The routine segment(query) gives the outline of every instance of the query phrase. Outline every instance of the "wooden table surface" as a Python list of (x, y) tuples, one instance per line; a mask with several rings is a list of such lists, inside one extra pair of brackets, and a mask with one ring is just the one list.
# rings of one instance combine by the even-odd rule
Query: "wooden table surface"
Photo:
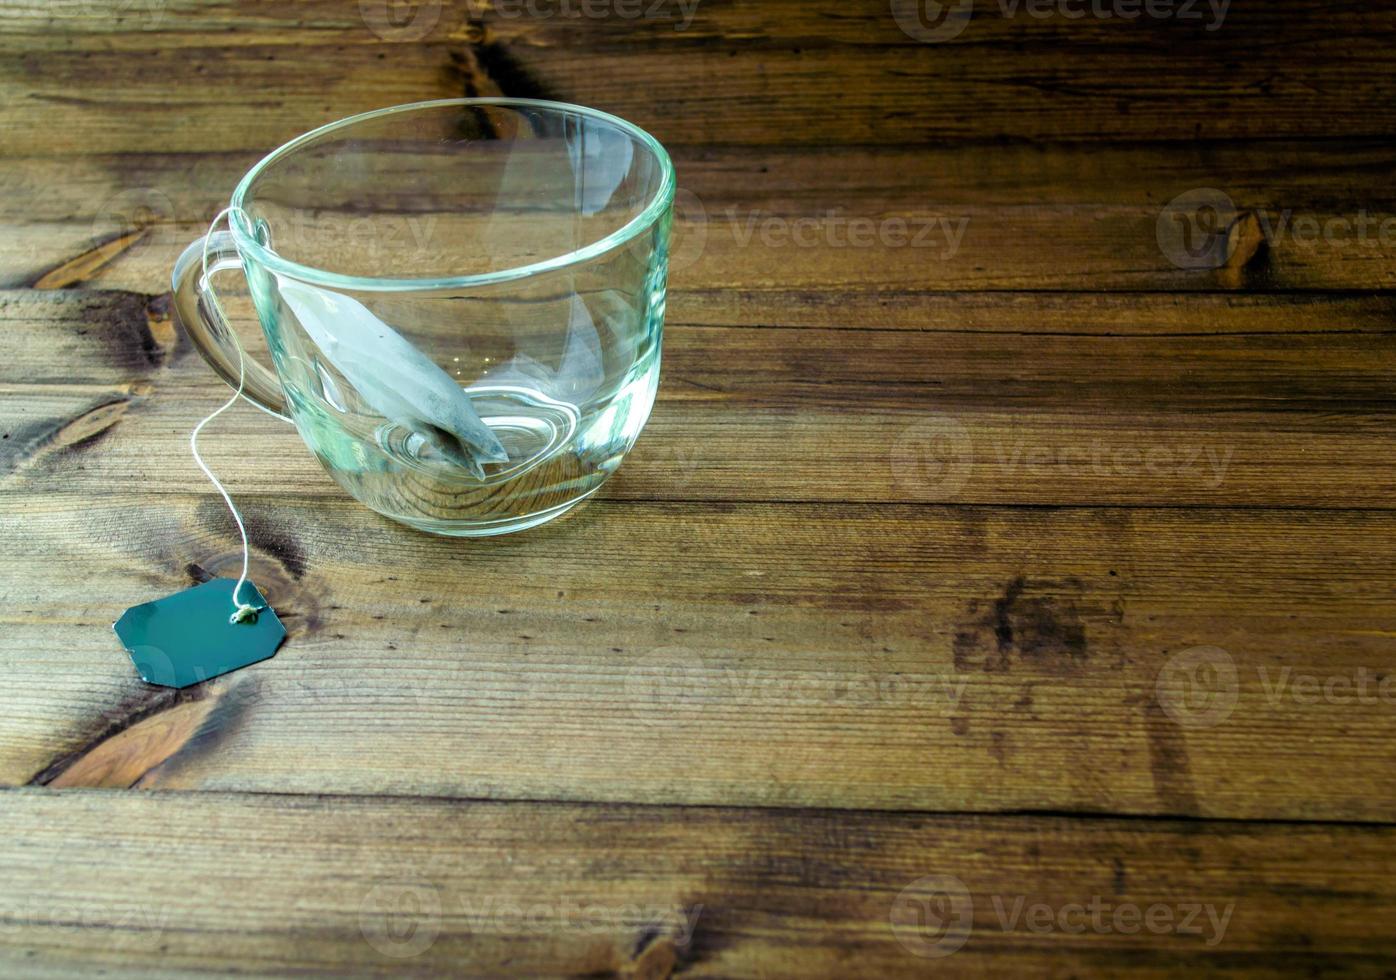
[[(1391, 975), (1396, 968), (1396, 515), (1392, 508), (1396, 298), (1396, 10), (1328, 0), (1138, 11), (1128, 0), (1087, 8), (981, 3), (942, 40), (900, 0), (494, 2), (7, 0), (0, 9), (0, 849), (0, 974), (14, 976), (219, 973), (741, 977), (955, 975)], [(290, 429), (244, 405), (213, 424), (204, 445), (249, 519), (253, 575), (280, 609), (290, 635), (277, 658), (180, 693), (142, 684), (109, 628), (123, 608), (239, 568), (236, 529), (187, 453), (189, 428), (228, 395), (170, 320), (168, 270), (255, 160), (287, 138), (348, 113), (420, 99), (504, 92), (597, 105), (646, 126), (673, 151), (680, 179), (663, 380), (653, 418), (625, 467), (590, 505), (559, 523), (500, 540), (440, 540), (388, 523), (339, 492)]]

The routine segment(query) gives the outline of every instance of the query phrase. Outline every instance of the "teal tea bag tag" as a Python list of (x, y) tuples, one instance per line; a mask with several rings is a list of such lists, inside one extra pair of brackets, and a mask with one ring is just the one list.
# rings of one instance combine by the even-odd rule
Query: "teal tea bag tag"
[(181, 689), (272, 657), (286, 636), (285, 628), (251, 581), (244, 581), (236, 604), (233, 599), (234, 580), (220, 578), (126, 610), (113, 627), (143, 679), (148, 683)]
[[(242, 570), (239, 579), (214, 579), (172, 595), (128, 608), (112, 626), (145, 682), (172, 688), (186, 688), (272, 657), (286, 636), (286, 630), (253, 583), (247, 581), (250, 551), (245, 525), (229, 494), (199, 453), (198, 439), (202, 429), (244, 397), (245, 367), (242, 345), (223, 319), (223, 328), (238, 353), (238, 383), (231, 397), (196, 425), (190, 436), (191, 455), (223, 499), (235, 521), (242, 545)], [(209, 245), (216, 227), (234, 209), (226, 208), (215, 217), (203, 242), (201, 288), (221, 319), (221, 307), (210, 283)]]

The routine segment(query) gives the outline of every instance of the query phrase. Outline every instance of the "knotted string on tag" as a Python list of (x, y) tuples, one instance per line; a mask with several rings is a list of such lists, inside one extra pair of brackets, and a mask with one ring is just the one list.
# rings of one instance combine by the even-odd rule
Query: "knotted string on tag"
[(233, 611), (228, 620), (234, 624), (254, 620), (259, 612), (266, 608), (265, 604), (255, 605), (241, 601), (242, 588), (249, 575), (250, 550), (248, 538), (243, 520), (227, 491), (201, 456), (198, 447), (198, 437), (205, 426), (235, 404), (243, 395), (245, 383), (245, 355), (240, 342), (223, 314), (209, 277), (209, 254), (210, 240), (217, 225), (234, 210), (229, 206), (218, 213), (210, 224), (203, 243), (200, 290), (208, 296), (214, 312), (226, 330), (238, 357), (238, 384), (231, 398), (199, 422), (191, 432), (190, 447), (194, 460), (222, 497), (237, 524), (242, 546), (242, 565), (241, 574), (232, 592)]

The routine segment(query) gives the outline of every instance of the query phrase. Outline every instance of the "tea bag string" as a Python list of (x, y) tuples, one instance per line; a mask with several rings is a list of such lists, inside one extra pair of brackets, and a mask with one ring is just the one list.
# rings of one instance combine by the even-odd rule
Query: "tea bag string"
[[(233, 612), (228, 620), (235, 625), (254, 617), (266, 606), (245, 603), (240, 600), (242, 587), (248, 579), (250, 555), (249, 543), (243, 519), (227, 491), (201, 456), (198, 447), (198, 438), (204, 427), (236, 403), (243, 395), (245, 383), (245, 357), (243, 349), (235, 333), (223, 317), (222, 324), (238, 354), (238, 385), (230, 399), (216, 409), (197, 424), (191, 433), (190, 446), (194, 460), (222, 497), (235, 521), (240, 535), (242, 548), (242, 565), (241, 574), (232, 593)], [(228, 207), (219, 212), (211, 222), (204, 240), (202, 252), (201, 289), (206, 291), (216, 311), (221, 311), (209, 277), (209, 246), (212, 235), (219, 222), (230, 215), (234, 208)]]

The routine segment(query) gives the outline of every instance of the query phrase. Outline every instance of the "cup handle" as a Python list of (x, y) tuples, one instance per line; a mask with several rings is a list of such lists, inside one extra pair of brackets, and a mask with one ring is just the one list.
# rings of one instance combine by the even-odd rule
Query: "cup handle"
[[(172, 279), (174, 308), (179, 321), (201, 355), (218, 376), (232, 388), (237, 389), (239, 355), (233, 335), (210, 283), (202, 276), (204, 248), (207, 240), (209, 278), (218, 272), (241, 268), (241, 261), (230, 232), (219, 231), (197, 239), (186, 248), (175, 264)], [(259, 363), (244, 355), (243, 396), (266, 412), (288, 422), (285, 399), (276, 376)]]

